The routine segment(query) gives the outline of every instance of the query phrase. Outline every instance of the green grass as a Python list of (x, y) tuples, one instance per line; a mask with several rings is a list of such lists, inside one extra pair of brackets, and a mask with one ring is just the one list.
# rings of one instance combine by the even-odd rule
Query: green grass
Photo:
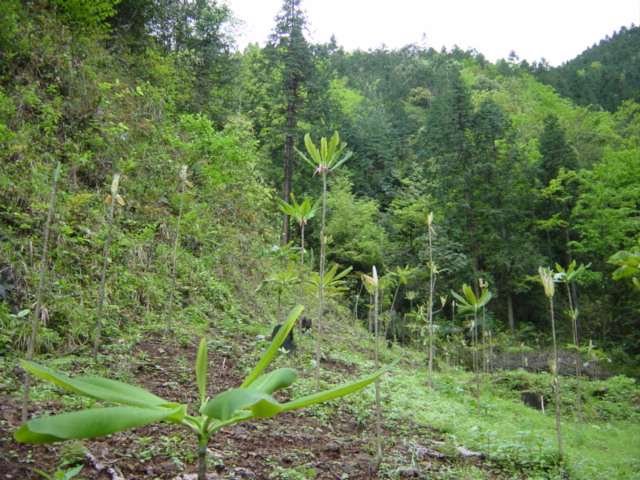
[[(473, 395), (475, 387), (473, 374), (446, 367), (434, 376), (434, 388), (428, 389), (424, 353), (407, 350), (405, 358), (381, 383), (384, 415), (384, 421), (397, 436), (391, 443), (401, 442), (404, 434), (409, 436), (416, 426), (435, 429), (434, 435), (445, 441), (450, 451), (460, 446), (485, 454), (485, 469), (470, 473), (468, 464), (454, 467), (459, 475), (450, 478), (485, 478), (487, 467), (501, 478), (601, 480), (605, 479), (640, 480), (640, 407), (638, 401), (640, 390), (635, 380), (620, 376), (603, 381), (582, 381), (583, 425), (578, 423), (575, 379), (561, 378), (562, 422), (564, 457), (560, 462), (557, 456), (557, 437), (553, 402), (547, 405), (546, 413), (522, 405), (519, 392), (526, 390), (550, 392), (550, 373), (533, 374), (518, 370), (483, 376), (480, 416)], [(361, 372), (373, 369), (366, 333), (335, 331), (335, 337), (352, 338), (353, 344), (346, 346), (338, 341), (328, 341), (332, 346), (331, 357), (355, 364)], [(366, 421), (366, 410), (374, 407), (374, 389), (370, 388), (346, 399), (350, 410)], [(399, 355), (400, 348), (382, 351), (383, 363)], [(341, 325), (337, 330), (352, 330)]]

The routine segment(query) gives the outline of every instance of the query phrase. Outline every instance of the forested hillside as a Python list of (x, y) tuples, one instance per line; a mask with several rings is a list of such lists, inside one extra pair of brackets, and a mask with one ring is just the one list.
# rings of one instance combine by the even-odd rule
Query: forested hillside
[(581, 55), (559, 67), (551, 68), (543, 64), (523, 65), (523, 67), (530, 69), (539, 80), (556, 88), (558, 93), (571, 99), (580, 106), (602, 108), (613, 113), (626, 101), (630, 100), (637, 103), (640, 99), (640, 28), (632, 25), (631, 28), (622, 27), (609, 38), (603, 39), (598, 44), (586, 49)]
[[(640, 375), (640, 103), (639, 27), (625, 28), (561, 67), (530, 66), (513, 59), (492, 63), (476, 51), (438, 51), (412, 44), (397, 50), (347, 51), (335, 42), (313, 45), (304, 35), (313, 19), (304, 17), (300, 0), (285, 0), (266, 46), (250, 45), (242, 52), (235, 47), (233, 11), (213, 0), (0, 0), (0, 363), (7, 378), (0, 392), (15, 403), (22, 393), (19, 359), (103, 358), (108, 369), (119, 371), (114, 359), (129, 348), (144, 362), (150, 338), (172, 338), (168, 351), (196, 344), (202, 334), (214, 339), (220, 357), (245, 370), (248, 364), (234, 355), (256, 356), (256, 335), (267, 336), (296, 304), (306, 305), (315, 340), (306, 339), (310, 364), (328, 369), (330, 352), (337, 342), (379, 341), (386, 362), (405, 350), (412, 369), (427, 373), (430, 387), (434, 369), (509, 371), (512, 366), (573, 376), (570, 415), (581, 413), (580, 376)], [(532, 434), (517, 448), (494, 448), (478, 432), (476, 448), (484, 442), (497, 464), (479, 467), (490, 478), (595, 478), (578, 461), (564, 472), (545, 443)], [(316, 164), (305, 135), (318, 147), (336, 131), (344, 144), (345, 163)], [(600, 394), (634, 395), (634, 381), (620, 376)], [(594, 406), (584, 418), (632, 421), (638, 413), (603, 413)], [(554, 345), (562, 352), (559, 372), (546, 363)], [(553, 276), (555, 295), (542, 287), (540, 266)], [(458, 394), (454, 380), (438, 383), (441, 395)], [(353, 372), (342, 352), (337, 377)], [(478, 383), (474, 404), (488, 416)], [(538, 449), (538, 458), (528, 467), (525, 451)], [(354, 409), (342, 413), (366, 422), (366, 415)], [(519, 383), (543, 389), (546, 379)], [(409, 478), (393, 472), (374, 478)], [(309, 213), (298, 208), (307, 197)], [(540, 477), (524, 477), (529, 467)]]

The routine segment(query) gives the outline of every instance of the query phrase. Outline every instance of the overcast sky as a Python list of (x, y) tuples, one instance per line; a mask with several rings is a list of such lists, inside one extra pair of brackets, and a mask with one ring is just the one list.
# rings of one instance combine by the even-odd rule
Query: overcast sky
[[(389, 48), (399, 48), (408, 44), (418, 44), (440, 50), (443, 46), (449, 49), (455, 45), (463, 49), (473, 48), (492, 61), (507, 57), (512, 50), (521, 58), (530, 62), (545, 59), (554, 66), (572, 59), (622, 26), (640, 25), (640, 0), (390, 0), (302, 0), (302, 7), (306, 10), (313, 43), (325, 43), (334, 33), (338, 44), (347, 50), (362, 49), (374, 49), (384, 44)], [(241, 49), (249, 42), (257, 42), (263, 45), (274, 27), (274, 18), (282, 6), (284, 0), (223, 0), (244, 23), (244, 34), (238, 39)]]

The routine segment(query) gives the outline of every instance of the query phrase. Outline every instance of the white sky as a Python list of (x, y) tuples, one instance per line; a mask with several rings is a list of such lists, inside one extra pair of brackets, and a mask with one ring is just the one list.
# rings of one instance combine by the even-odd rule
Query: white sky
[[(413, 43), (441, 50), (443, 46), (449, 49), (455, 44), (463, 49), (474, 48), (492, 61), (507, 57), (512, 49), (520, 58), (533, 62), (544, 58), (553, 66), (574, 58), (585, 50), (622, 26), (640, 25), (640, 0), (391, 0), (302, 0), (311, 34), (310, 40), (315, 43), (325, 43), (334, 33), (338, 44), (348, 50), (360, 49), (364, 50), (375, 49), (383, 44), (392, 50)], [(282, 6), (284, 0), (222, 0), (230, 6), (236, 17), (245, 21), (244, 34), (238, 38), (240, 49), (252, 42), (265, 43), (275, 24), (274, 18)]]

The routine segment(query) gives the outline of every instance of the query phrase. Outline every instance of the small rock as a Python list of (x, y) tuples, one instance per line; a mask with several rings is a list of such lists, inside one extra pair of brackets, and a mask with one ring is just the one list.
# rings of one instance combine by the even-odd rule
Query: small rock
[(331, 443), (333, 444), (330, 444), (325, 447), (325, 451), (330, 452), (340, 453), (341, 446), (340, 445), (336, 443)]
[(461, 456), (467, 458), (473, 457), (477, 457), (479, 458), (483, 457), (483, 454), (479, 452), (474, 452), (469, 450), (462, 446), (458, 446), (457, 449)]
[(396, 473), (402, 478), (421, 478), (422, 471), (420, 469), (413, 467), (409, 467), (407, 468), (400, 468), (396, 470)]
[(238, 475), (240, 475), (246, 477), (251, 478), (255, 477), (255, 474), (251, 471), (245, 468), (240, 467), (238, 468), (237, 468), (233, 471)]
[(343, 467), (344, 473), (345, 473), (350, 476), (355, 474), (358, 470), (353, 466), (348, 464)]
[(415, 453), (419, 455), (424, 457), (428, 457), (440, 459), (444, 459), (448, 456), (436, 450), (431, 449), (424, 447), (419, 447), (419, 446), (415, 448)]

